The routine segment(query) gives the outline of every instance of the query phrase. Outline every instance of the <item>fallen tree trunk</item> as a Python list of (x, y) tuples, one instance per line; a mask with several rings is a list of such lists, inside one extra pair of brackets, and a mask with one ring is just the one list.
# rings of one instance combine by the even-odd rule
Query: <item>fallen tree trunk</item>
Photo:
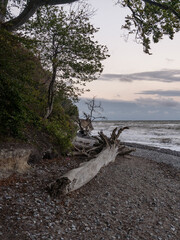
[[(120, 134), (124, 130), (128, 127), (117, 130), (115, 128), (112, 133), (110, 138), (109, 138), (101, 132), (100, 133), (91, 149), (83, 149), (76, 151), (83, 154), (86, 153), (88, 157), (91, 157), (91, 160), (80, 164), (78, 168), (72, 170), (62, 176), (54, 182), (50, 184), (47, 188), (48, 191), (51, 196), (55, 197), (60, 195), (64, 195), (81, 187), (87, 183), (93, 178), (97, 175), (101, 168), (107, 165), (111, 162), (114, 162), (118, 154), (119, 155), (123, 155), (128, 154), (135, 149), (129, 149), (122, 145), (118, 139)], [(74, 148), (77, 149), (77, 147)]]

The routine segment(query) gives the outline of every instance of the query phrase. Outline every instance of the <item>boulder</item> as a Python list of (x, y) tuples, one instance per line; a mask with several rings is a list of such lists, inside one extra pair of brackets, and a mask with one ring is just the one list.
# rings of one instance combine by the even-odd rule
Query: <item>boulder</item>
[(1, 148), (0, 151), (0, 178), (5, 178), (9, 176), (14, 172), (23, 173), (29, 169), (30, 167), (29, 163), (28, 165), (28, 160), (32, 150), (32, 149), (25, 148), (27, 149), (21, 148)]

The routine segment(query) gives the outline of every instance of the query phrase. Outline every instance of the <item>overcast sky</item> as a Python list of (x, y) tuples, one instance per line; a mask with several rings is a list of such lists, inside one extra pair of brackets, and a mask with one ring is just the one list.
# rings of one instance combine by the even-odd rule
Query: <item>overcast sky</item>
[(108, 47), (111, 57), (104, 61), (104, 70), (102, 76), (97, 80), (86, 85), (91, 90), (82, 96), (81, 104), (79, 104), (80, 112), (86, 111), (83, 105), (84, 99), (95, 97), (101, 101), (104, 110), (104, 115), (110, 120), (180, 120), (180, 37), (180, 33), (176, 34), (174, 40), (171, 40), (166, 37), (157, 44), (152, 44), (152, 51), (153, 55), (148, 55), (143, 52), (142, 46), (134, 41), (134, 36), (129, 38), (128, 40), (122, 37), (128, 33), (120, 28), (128, 11), (115, 5), (113, 0), (88, 0), (96, 11), (95, 15), (91, 18), (91, 22), (101, 30), (95, 35), (100, 44), (104, 44)]

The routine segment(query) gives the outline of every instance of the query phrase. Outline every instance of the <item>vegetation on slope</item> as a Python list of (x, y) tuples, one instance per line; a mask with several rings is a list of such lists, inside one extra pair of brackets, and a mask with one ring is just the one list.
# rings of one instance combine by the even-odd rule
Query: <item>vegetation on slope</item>
[(10, 138), (19, 139), (22, 141), (29, 141), (28, 137), (28, 133), (32, 131), (43, 132), (47, 134), (50, 141), (60, 146), (62, 152), (66, 151), (71, 145), (71, 140), (77, 130), (73, 120), (78, 116), (78, 110), (71, 100), (66, 97), (65, 92), (59, 90), (56, 94), (54, 104), (54, 108), (50, 118), (45, 120), (43, 117), (45, 113), (47, 102), (47, 88), (50, 75), (48, 71), (43, 70), (40, 62), (28, 49), (30, 42), (25, 39), (21, 38), (6, 31), (1, 30), (0, 35), (0, 83), (0, 135), (1, 141)]

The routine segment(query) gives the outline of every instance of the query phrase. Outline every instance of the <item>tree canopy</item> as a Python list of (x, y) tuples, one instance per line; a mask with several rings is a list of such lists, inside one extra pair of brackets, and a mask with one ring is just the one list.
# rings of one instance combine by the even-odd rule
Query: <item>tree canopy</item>
[(94, 35), (98, 30), (89, 22), (88, 13), (86, 10), (85, 6), (80, 7), (77, 11), (72, 10), (68, 12), (54, 6), (55, 7), (42, 7), (36, 16), (28, 22), (23, 30), (23, 34), (35, 40), (37, 47), (36, 54), (39, 58), (44, 68), (51, 72), (51, 77), (49, 91), (49, 109), (47, 117), (52, 110), (53, 96), (55, 92), (55, 82), (56, 84), (56, 88), (63, 88), (65, 93), (72, 99), (77, 97), (80, 93), (84, 91), (84, 87), (87, 82), (97, 79), (100, 75), (103, 69), (102, 61), (108, 57), (106, 46), (101, 45), (96, 41), (94, 39)]
[[(45, 6), (49, 6), (61, 4), (66, 4), (71, 3), (76, 1), (78, 0), (0, 0), (0, 21), (4, 23), (2, 24), (7, 30), (12, 31), (16, 30), (29, 20), (29, 18), (33, 16), (40, 7)], [(12, 18), (12, 14), (11, 9), (12, 7), (16, 7), (20, 9), (20, 14), (16, 17)]]
[(167, 0), (158, 0), (154, 1), (148, 0), (124, 0), (122, 1), (118, 1), (118, 4), (120, 4), (124, 7), (128, 7), (131, 11), (131, 15), (126, 16), (125, 23), (123, 27), (128, 30), (129, 34), (135, 34), (136, 40), (143, 44), (144, 52), (150, 54), (150, 44), (152, 40), (155, 43), (159, 42), (160, 39), (162, 39), (163, 35), (167, 35), (171, 39), (173, 39), (175, 33), (180, 30), (180, 1), (178, 0), (171, 1)]
[[(180, 4), (179, 0), (119, 0), (115, 2), (123, 7), (130, 8), (131, 14), (126, 17), (125, 23), (123, 27), (127, 29), (130, 34), (135, 34), (137, 40), (138, 40), (143, 44), (145, 53), (150, 53), (150, 44), (152, 40), (156, 44), (164, 35), (168, 35), (170, 39), (173, 39), (175, 33), (180, 30)], [(5, 28), (9, 31), (15, 31), (25, 23), (34, 15), (40, 7), (45, 6), (50, 6), (54, 5), (72, 3), (79, 0), (0, 0), (0, 23), (1, 27)], [(20, 13), (17, 17), (13, 17), (11, 8), (15, 6), (20, 9)]]

